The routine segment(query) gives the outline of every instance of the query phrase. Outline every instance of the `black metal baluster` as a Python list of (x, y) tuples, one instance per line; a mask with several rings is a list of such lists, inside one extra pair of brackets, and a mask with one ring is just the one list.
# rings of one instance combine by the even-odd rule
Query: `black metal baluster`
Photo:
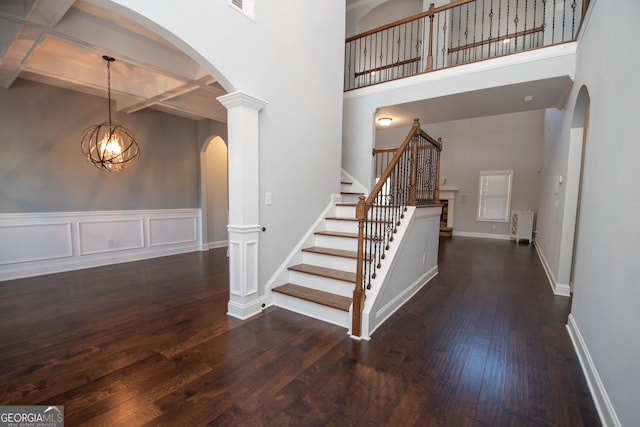
[[(500, 40), (501, 23), (502, 13), (502, 3), (503, 2), (499, 1), (498, 8), (498, 28), (497, 39), (498, 47), (501, 47), (501, 51), (500, 55), (504, 53), (504, 45)], [(497, 53), (497, 47), (496, 49), (496, 55)]]
[[(493, 0), (491, 0), (491, 3), (489, 17), (490, 18), (489, 25), (489, 36), (488, 40), (489, 42), (492, 40), (493, 36), (492, 29), (493, 31), (493, 18), (494, 14), (493, 9)], [(488, 57), (491, 57), (491, 44), (493, 43), (488, 43)]]
[(574, 0), (572, 4), (571, 2), (571, 9), (573, 9), (573, 16), (571, 20), (571, 40), (575, 40), (576, 38), (576, 10), (578, 7), (578, 3)]
[(553, 0), (553, 4), (552, 23), (552, 31), (551, 44), (554, 44), (555, 40), (555, 20), (556, 22), (555, 16), (556, 4), (556, 0)]
[(443, 67), (445, 66), (446, 62), (446, 56), (447, 48), (446, 50), (447, 40), (446, 36), (447, 24), (446, 13), (443, 13), (444, 17), (443, 18), (444, 23), (442, 27), (443, 32), (442, 49), (442, 63)]
[[(485, 0), (482, 0), (482, 4), (481, 27), (481, 40), (484, 40), (484, 33), (485, 13)], [(480, 52), (481, 58), (484, 58), (484, 46), (480, 46)]]
[(510, 50), (509, 29), (510, 13), (510, 9), (511, 1), (508, 1), (507, 4), (506, 21), (505, 40), (509, 40), (505, 43), (504, 40), (502, 44), (503, 48), (503, 53), (504, 55), (504, 50), (506, 46), (507, 52), (508, 54)]
[[(474, 11), (473, 32), (473, 40), (474, 46), (476, 42), (477, 28), (477, 13), (478, 1), (474, 1)], [(478, 51), (476, 46), (473, 50), (473, 59), (474, 61), (478, 59), (477, 51)]]
[[(469, 25), (469, 5), (468, 2), (465, 6), (466, 11), (465, 12), (465, 30), (464, 34), (465, 38), (465, 45), (468, 45), (469, 28), (468, 23)], [(463, 53), (463, 60), (464, 62), (468, 62), (470, 58), (469, 53), (467, 48)]]
[(565, 40), (565, 32), (566, 4), (566, 0), (563, 0), (563, 4), (562, 25), (562, 35), (561, 42), (564, 42)]

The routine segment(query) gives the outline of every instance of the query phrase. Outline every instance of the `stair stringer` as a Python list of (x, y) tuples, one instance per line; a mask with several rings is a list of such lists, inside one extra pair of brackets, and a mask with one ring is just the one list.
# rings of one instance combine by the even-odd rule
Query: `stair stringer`
[(313, 244), (314, 240), (314, 233), (319, 230), (324, 222), (326, 217), (335, 214), (336, 206), (341, 200), (340, 194), (332, 194), (330, 202), (320, 214), (316, 220), (293, 248), (283, 262), (265, 284), (265, 293), (260, 298), (264, 309), (274, 304), (272, 288), (286, 282), (289, 276), (288, 268), (294, 265), (301, 263), (303, 255), (302, 249)]
[(373, 280), (371, 289), (367, 290), (362, 316), (361, 336), (352, 338), (369, 340), (376, 329), (425, 285), (438, 273), (439, 222), (441, 210), (440, 205), (432, 207), (408, 207), (407, 211), (382, 264), (381, 268), (377, 272), (377, 277)]

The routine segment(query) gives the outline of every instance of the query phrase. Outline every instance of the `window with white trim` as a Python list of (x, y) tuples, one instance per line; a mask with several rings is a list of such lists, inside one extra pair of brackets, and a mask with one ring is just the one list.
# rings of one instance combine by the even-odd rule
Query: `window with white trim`
[(494, 171), (481, 171), (480, 174), (477, 221), (509, 222), (509, 218), (513, 172), (512, 170), (496, 170)]

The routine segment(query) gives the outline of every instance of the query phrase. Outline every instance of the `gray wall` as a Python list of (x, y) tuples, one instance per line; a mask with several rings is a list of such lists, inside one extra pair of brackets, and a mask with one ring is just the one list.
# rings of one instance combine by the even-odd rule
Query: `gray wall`
[[(566, 104), (567, 108), (561, 119), (556, 118), (550, 123), (560, 129), (550, 129), (544, 157), (564, 160), (543, 171), (546, 192), (553, 194), (557, 174), (566, 175), (569, 137), (580, 90), (588, 90), (590, 101), (589, 128), (584, 156), (579, 222), (577, 228), (577, 243), (574, 252), (573, 295), (571, 313), (589, 356), (585, 361), (590, 369), (596, 369), (601, 384), (593, 383), (604, 388), (611, 402), (599, 399), (604, 410), (610, 410), (609, 403), (617, 415), (620, 424), (609, 421), (609, 425), (638, 426), (638, 390), (640, 379), (640, 344), (637, 327), (640, 322), (640, 265), (638, 257), (640, 198), (638, 194), (640, 146), (638, 134), (638, 101), (640, 94), (637, 72), (640, 66), (640, 49), (629, 44), (629, 34), (635, 34), (640, 17), (640, 3), (634, 0), (616, 1), (591, 1), (591, 17), (585, 21), (584, 32), (578, 44), (575, 82)], [(540, 248), (552, 266), (557, 265), (559, 239), (553, 228), (561, 219), (565, 207), (554, 198), (543, 198), (540, 211), (548, 216), (543, 223), (547, 225)]]
[(137, 165), (117, 173), (106, 173), (95, 168), (81, 153), (80, 139), (85, 128), (108, 120), (106, 99), (19, 79), (10, 89), (0, 88), (0, 213), (192, 208), (199, 208), (199, 174), (197, 122), (149, 110), (128, 115), (117, 113), (113, 107), (114, 120), (129, 129), (140, 144), (141, 156)]
[[(423, 130), (436, 138), (441, 137), (443, 141), (443, 149), (441, 157), (441, 176), (447, 176), (446, 186), (459, 188), (455, 199), (454, 219), (454, 232), (462, 232), (505, 235), (509, 234), (508, 223), (490, 222), (476, 220), (478, 198), (479, 172), (483, 170), (514, 170), (511, 210), (537, 209), (539, 192), (539, 176), (538, 171), (541, 166), (541, 153), (544, 134), (544, 110), (528, 112), (515, 113), (439, 123), (422, 125)], [(386, 129), (376, 131), (376, 147), (398, 147), (410, 129), (407, 127)]]

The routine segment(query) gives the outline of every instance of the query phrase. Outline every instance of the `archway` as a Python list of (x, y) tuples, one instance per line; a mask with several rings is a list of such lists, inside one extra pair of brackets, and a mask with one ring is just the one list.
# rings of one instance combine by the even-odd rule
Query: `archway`
[(562, 231), (558, 275), (558, 283), (564, 284), (565, 294), (574, 293), (573, 278), (573, 262), (577, 245), (579, 220), (580, 216), (581, 185), (583, 174), (584, 157), (587, 145), (590, 103), (590, 97), (587, 89), (584, 85), (577, 95), (569, 136), (568, 158), (565, 182), (565, 189), (564, 210), (562, 220)]
[[(194, 27), (193, 22), (201, 22), (206, 15), (215, 16), (217, 12), (229, 13), (227, 2), (210, 2), (206, 4), (207, 14), (200, 8), (187, 8), (182, 11), (185, 16), (176, 17), (175, 12), (168, 8), (157, 7), (155, 3), (139, 2), (132, 0), (91, 0), (116, 13), (125, 16), (159, 35), (180, 49), (214, 77), (228, 93), (216, 98), (227, 110), (227, 120), (229, 203), (229, 256), (230, 298), (228, 306), (228, 315), (245, 319), (262, 311), (258, 286), (259, 198), (259, 112), (267, 103), (232, 86), (230, 77), (239, 78), (246, 69), (237, 67), (236, 55), (230, 54), (237, 47), (230, 43), (210, 43), (217, 37), (225, 38), (229, 29), (223, 25), (213, 25), (209, 27), (214, 33), (204, 37), (191, 31)], [(216, 64), (210, 63), (209, 58), (215, 58)]]
[(228, 217), (228, 152), (226, 142), (219, 136), (209, 138), (204, 144), (200, 152), (200, 183), (200, 206), (202, 214), (202, 235), (203, 249), (226, 247), (228, 243), (227, 231)]

